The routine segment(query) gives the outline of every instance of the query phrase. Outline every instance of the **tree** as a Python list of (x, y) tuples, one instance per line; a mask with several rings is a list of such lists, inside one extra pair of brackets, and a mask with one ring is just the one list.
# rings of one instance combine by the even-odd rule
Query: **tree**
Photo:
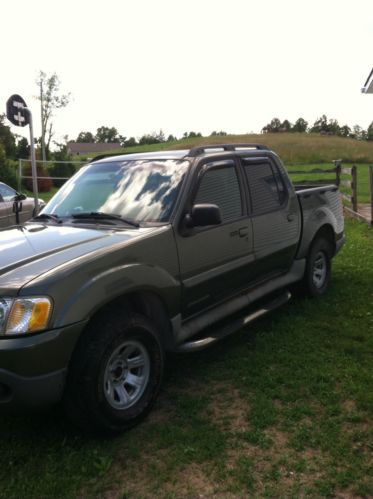
[(192, 131), (190, 132), (184, 132), (183, 137), (184, 138), (195, 138), (202, 137), (202, 134), (200, 132), (196, 132)]
[(39, 76), (36, 82), (40, 91), (39, 96), (37, 97), (41, 104), (41, 116), (42, 126), (41, 143), (43, 160), (45, 160), (49, 152), (49, 148), (51, 140), (54, 134), (53, 125), (53, 118), (55, 110), (66, 107), (70, 101), (71, 94), (64, 94), (60, 95), (60, 81), (56, 73), (49, 76), (44, 72), (40, 70)]
[(170, 142), (177, 141), (177, 139), (175, 135), (174, 137), (171, 133), (167, 138), (167, 142)]
[(339, 134), (340, 135), (343, 137), (349, 137), (351, 134), (351, 128), (347, 125), (342, 125), (344, 126), (340, 127)]
[(373, 121), (369, 126), (367, 130), (367, 140), (369, 141), (373, 141)]
[(224, 131), (215, 131), (211, 132), (210, 136), (225, 136), (228, 134)]
[(77, 143), (93, 143), (95, 142), (95, 138), (94, 136), (91, 132), (85, 131), (81, 131), (83, 132), (80, 132), (76, 140)]
[(311, 133), (316, 133), (327, 132), (329, 131), (328, 126), (328, 120), (326, 116), (327, 115), (322, 115), (321, 117), (317, 119), (313, 125), (310, 130)]
[(16, 153), (17, 158), (28, 159), (30, 154), (30, 146), (29, 146), (27, 138), (23, 137), (18, 140), (17, 146)]
[(351, 136), (356, 139), (359, 140), (366, 140), (367, 136), (367, 132), (358, 125), (355, 125), (353, 128), (353, 133)]
[(118, 134), (118, 130), (114, 127), (110, 127), (102, 126), (97, 129), (97, 131), (95, 137), (95, 142), (100, 143), (120, 143), (122, 137)]
[(298, 118), (291, 130), (293, 132), (304, 133), (307, 131), (308, 123), (308, 122), (301, 117), (299, 118)]
[(5, 114), (0, 114), (0, 143), (3, 147), (5, 154), (7, 158), (16, 158), (16, 144), (15, 137), (11, 131), (9, 126), (5, 125), (5, 118), (6, 118)]
[(292, 124), (286, 118), (281, 125), (281, 131), (286, 132), (290, 132), (292, 128)]
[(125, 140), (124, 144), (123, 145), (122, 143), (123, 147), (127, 147), (136, 146), (137, 145), (137, 141), (136, 141), (135, 137), (130, 137), (130, 138)]
[(263, 127), (263, 131), (264, 131), (267, 133), (278, 133), (281, 128), (281, 121), (277, 118), (273, 118), (270, 123)]

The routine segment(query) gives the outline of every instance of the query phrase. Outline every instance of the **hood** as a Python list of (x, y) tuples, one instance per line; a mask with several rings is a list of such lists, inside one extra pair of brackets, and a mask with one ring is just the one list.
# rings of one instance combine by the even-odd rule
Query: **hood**
[(119, 230), (113, 229), (85, 228), (68, 225), (27, 224), (23, 225), (0, 231), (0, 296), (7, 294), (14, 295), (25, 284), (39, 275), (74, 259), (120, 242), (124, 243), (135, 238), (142, 236), (155, 228)]

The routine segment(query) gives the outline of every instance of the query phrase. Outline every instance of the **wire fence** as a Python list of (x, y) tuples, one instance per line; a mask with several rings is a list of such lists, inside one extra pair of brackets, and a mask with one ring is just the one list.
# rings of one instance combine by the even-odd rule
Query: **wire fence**
[[(59, 188), (85, 164), (87, 164), (87, 161), (62, 161), (56, 160), (50, 161), (36, 160), (38, 188), (40, 192), (48, 192), (55, 187), (55, 188)], [(31, 161), (24, 159), (18, 159), (17, 178), (18, 189), (20, 192), (23, 186), (32, 192), (32, 178)]]

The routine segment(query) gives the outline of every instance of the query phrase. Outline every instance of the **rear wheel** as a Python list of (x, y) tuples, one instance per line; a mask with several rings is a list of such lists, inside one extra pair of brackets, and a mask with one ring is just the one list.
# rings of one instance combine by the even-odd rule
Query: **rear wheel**
[(311, 247), (309, 254), (307, 258), (305, 274), (303, 280), (303, 290), (310, 296), (315, 297), (323, 295), (327, 290), (329, 286), (331, 278), (331, 269), (332, 247), (330, 243), (325, 238), (320, 238), (315, 240)]
[(157, 396), (161, 382), (163, 370), (163, 350), (156, 331), (151, 323), (146, 317), (136, 314), (129, 314), (112, 313), (108, 319), (101, 317), (86, 330), (73, 357), (68, 376), (65, 397), (65, 408), (70, 419), (84, 429), (112, 433), (123, 431), (137, 424), (150, 410)]

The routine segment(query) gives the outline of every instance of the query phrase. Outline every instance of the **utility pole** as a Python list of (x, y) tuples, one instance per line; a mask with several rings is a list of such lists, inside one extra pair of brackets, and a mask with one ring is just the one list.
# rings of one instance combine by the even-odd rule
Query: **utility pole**
[(42, 157), (43, 161), (46, 161), (45, 141), (45, 133), (43, 115), (43, 82), (41, 77), (40, 80), (40, 92), (41, 112), (41, 141), (42, 153)]

